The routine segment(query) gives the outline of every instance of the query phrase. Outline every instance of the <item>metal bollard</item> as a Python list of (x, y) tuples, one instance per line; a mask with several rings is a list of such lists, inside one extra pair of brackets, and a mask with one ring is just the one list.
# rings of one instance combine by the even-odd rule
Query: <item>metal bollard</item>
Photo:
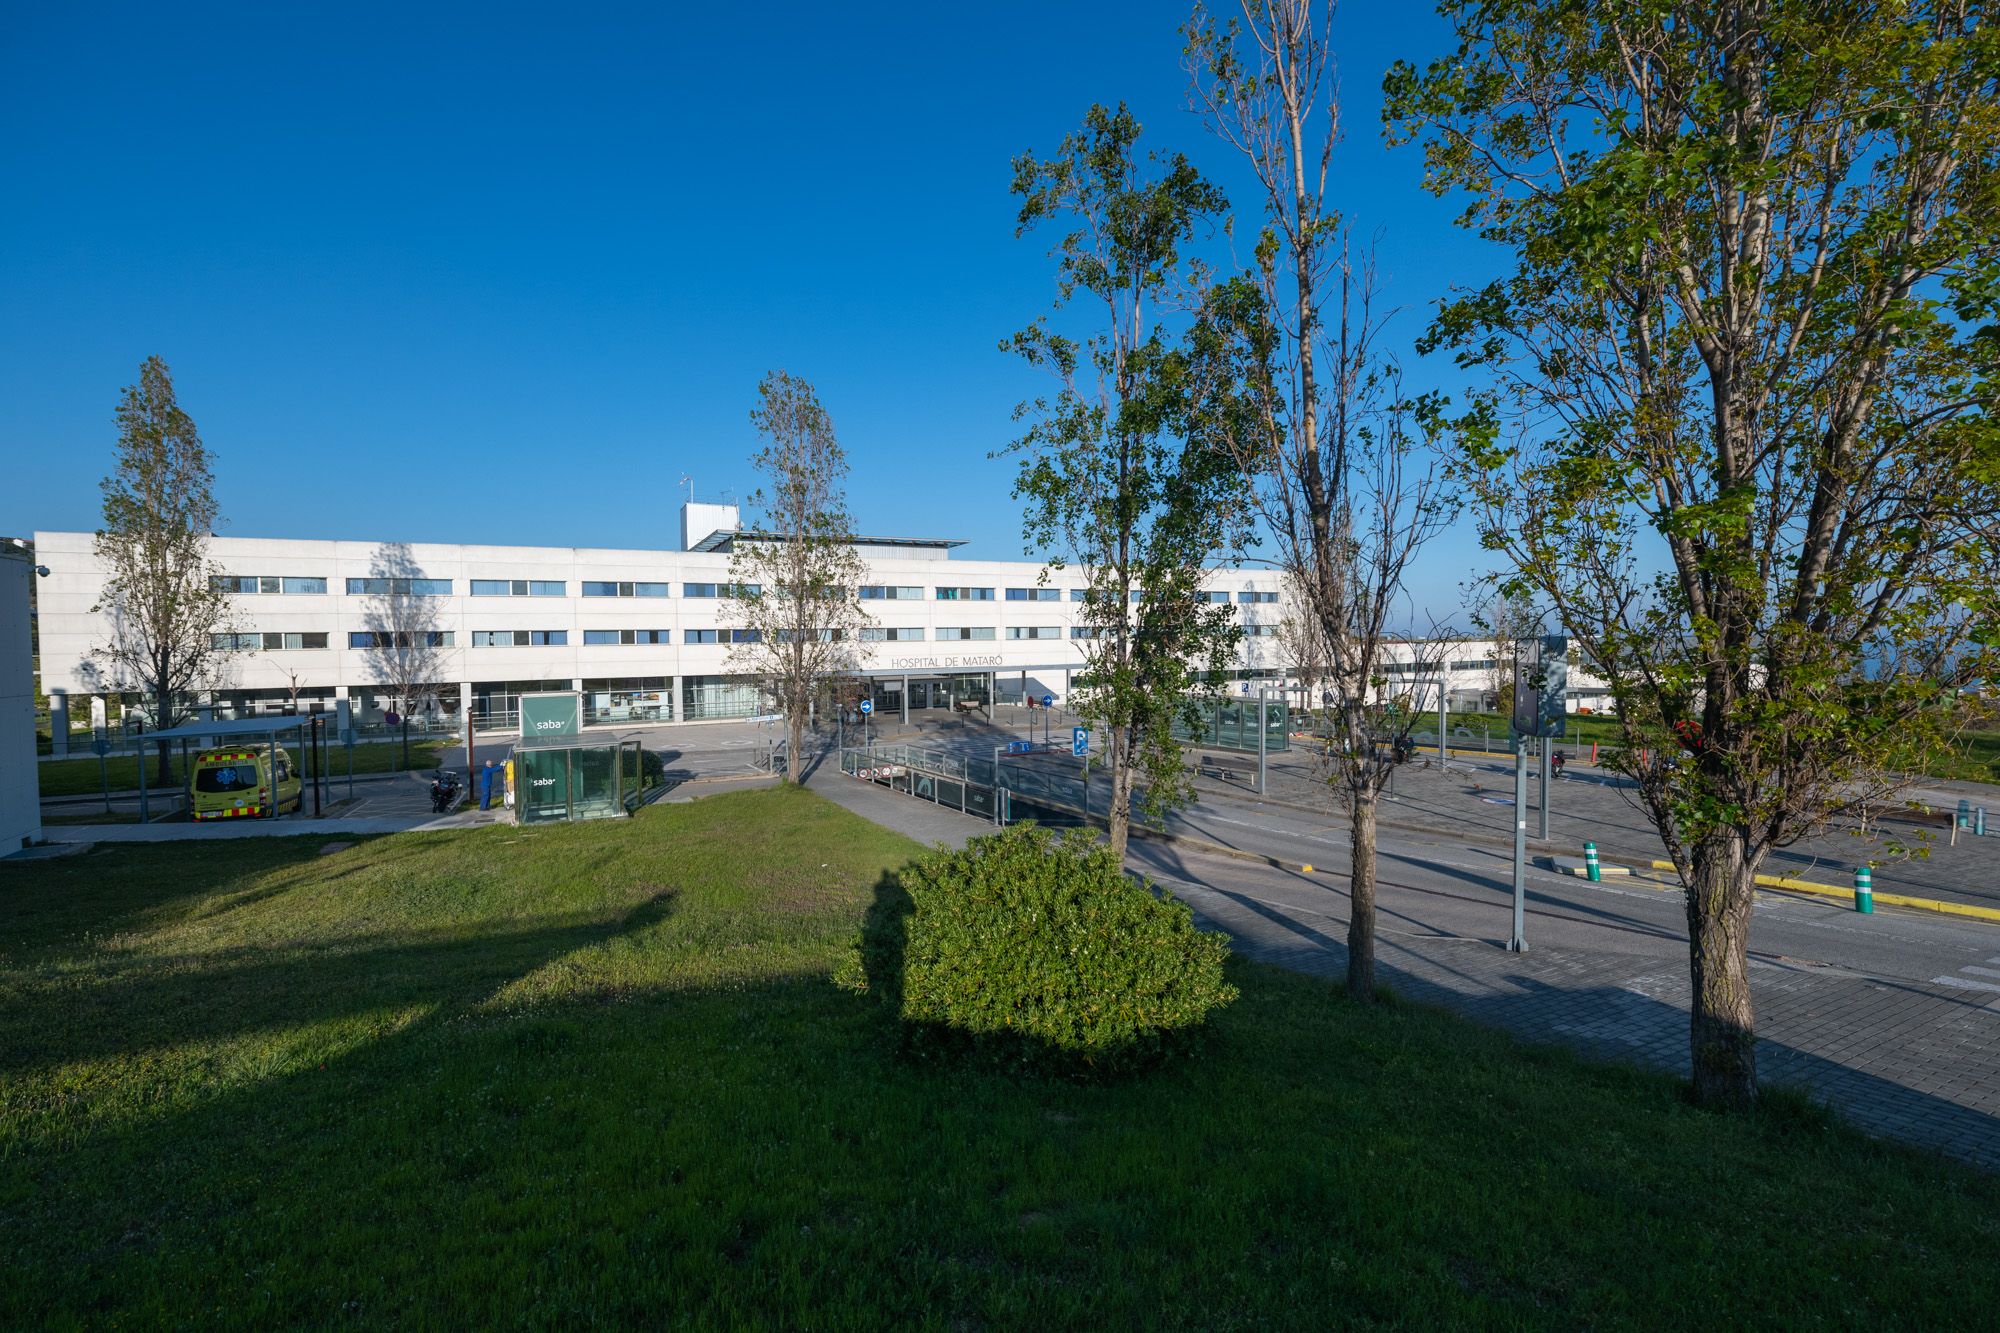
[(1958, 803), (1955, 823), (1958, 829), (1968, 829), (1971, 823), (1970, 810), (1970, 803), (1968, 799), (1961, 798)]
[(1853, 910), (1858, 913), (1873, 914), (1872, 885), (1872, 872), (1868, 865), (1857, 867), (1854, 876), (1854, 901)]
[(1597, 848), (1594, 842), (1586, 842), (1584, 848), (1587, 877), (1590, 882), (1601, 882), (1601, 870)]
[(1985, 836), (1986, 811), (1984, 807), (1976, 807), (1973, 812), (1973, 832), (1975, 836)]

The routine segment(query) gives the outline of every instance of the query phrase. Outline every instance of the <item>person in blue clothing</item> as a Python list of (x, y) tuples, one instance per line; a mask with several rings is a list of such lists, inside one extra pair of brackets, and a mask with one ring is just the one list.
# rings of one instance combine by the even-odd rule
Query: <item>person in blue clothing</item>
[(498, 774), (494, 760), (488, 759), (480, 774), (480, 808), (483, 812), (490, 807), (494, 787)]

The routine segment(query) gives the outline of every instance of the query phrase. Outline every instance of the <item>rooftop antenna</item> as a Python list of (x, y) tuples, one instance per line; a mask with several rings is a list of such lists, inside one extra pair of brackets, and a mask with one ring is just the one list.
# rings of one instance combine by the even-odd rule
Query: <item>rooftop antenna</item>
[(688, 493), (687, 498), (687, 503), (693, 504), (693, 491), (691, 477), (684, 473), (680, 478), (680, 484), (687, 488)]

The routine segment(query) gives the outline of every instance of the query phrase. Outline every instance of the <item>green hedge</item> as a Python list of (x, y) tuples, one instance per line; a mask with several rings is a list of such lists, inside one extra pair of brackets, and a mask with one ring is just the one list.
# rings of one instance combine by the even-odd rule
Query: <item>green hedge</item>
[(1059, 839), (1045, 829), (1027, 825), (921, 858), (882, 890), (841, 981), (889, 1002), (902, 1021), (905, 1048), (917, 1056), (969, 1052), (1005, 1066), (1071, 1077), (1103, 1077), (1144, 1067), (1185, 1050), (1209, 1013), (1237, 997), (1222, 973), (1229, 952), (1224, 939), (1197, 931), (1188, 906), (1126, 875), (1111, 852), (1080, 831)]

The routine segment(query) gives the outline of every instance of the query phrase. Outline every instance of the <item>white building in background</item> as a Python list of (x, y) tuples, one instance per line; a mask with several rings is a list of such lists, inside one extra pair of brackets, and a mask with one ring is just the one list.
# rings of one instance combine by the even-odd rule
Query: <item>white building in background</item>
[[(285, 709), (333, 711), (346, 700), (358, 725), (378, 723), (395, 703), (376, 648), (383, 594), (391, 590), (418, 606), (436, 654), (440, 720), (455, 727), (460, 713), (497, 722), (512, 714), (519, 694), (547, 690), (580, 690), (593, 721), (702, 720), (753, 716), (764, 706), (754, 682), (731, 668), (731, 648), (744, 632), (729, 593), (730, 547), (743, 533), (735, 506), (688, 504), (681, 509), (682, 550), (665, 551), (215, 537), (209, 555), (229, 577), (235, 621), (213, 698), (219, 717)], [(854, 545), (869, 574), (859, 593), (870, 623), (858, 648), (878, 715), (901, 717), (972, 701), (1003, 704), (1050, 695), (1061, 701), (1083, 663), (1082, 576), (1032, 563), (961, 560), (951, 554), (961, 541), (860, 536)], [(105, 576), (89, 533), (36, 534), (37, 558), (51, 570), (39, 592), (43, 687), (65, 712), (113, 689), (95, 655), (112, 631), (98, 604)], [(1275, 684), (1290, 676), (1279, 650), (1282, 577), (1274, 570), (1216, 569), (1208, 580), (1210, 598), (1233, 605), (1245, 633), (1236, 675)], [(1453, 691), (1483, 695), (1490, 673), (1475, 650), (1452, 676)]]
[(41, 839), (39, 794), (36, 764), (36, 721), (33, 649), (31, 645), (30, 583), (35, 577), (33, 562), (26, 551), (11, 543), (0, 543), (0, 855), (5, 855)]

